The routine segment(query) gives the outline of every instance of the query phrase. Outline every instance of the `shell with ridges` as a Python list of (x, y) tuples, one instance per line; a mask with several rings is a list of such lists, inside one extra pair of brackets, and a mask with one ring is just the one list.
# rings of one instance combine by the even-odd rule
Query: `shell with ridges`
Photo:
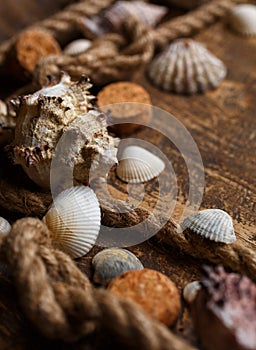
[(141, 183), (152, 179), (156, 177), (164, 170), (165, 166), (164, 162), (161, 159), (145, 149), (137, 146), (127, 146), (123, 151), (120, 158), (120, 162), (117, 166), (116, 171), (117, 176), (123, 181), (129, 183)]
[(108, 248), (110, 249), (105, 249), (95, 255), (92, 261), (92, 264), (94, 268), (94, 272), (93, 281), (98, 284), (105, 285), (109, 284), (111, 280), (124, 272), (132, 270), (141, 270), (144, 268), (142, 264), (139, 260), (134, 254), (129, 251), (125, 249), (115, 248)]
[(229, 27), (233, 29), (236, 32), (242, 35), (247, 36), (255, 36), (256, 34), (256, 7), (255, 5), (245, 4), (241, 4), (243, 5), (234, 6), (236, 7), (232, 8), (227, 18), (227, 20)]
[(191, 231), (216, 242), (220, 242), (230, 244), (236, 241), (236, 237), (234, 231), (232, 220), (229, 214), (222, 210), (218, 209), (206, 209), (192, 214), (183, 220), (180, 226), (181, 230), (190, 229)]
[(60, 250), (62, 250), (73, 258), (77, 258), (83, 256), (92, 248), (96, 241), (100, 230), (101, 215), (98, 200), (93, 190), (88, 187), (82, 186), (75, 187), (72, 187), (64, 191), (59, 194), (43, 219), (52, 234), (53, 246)]
[(8, 234), (11, 230), (11, 226), (9, 222), (5, 219), (2, 217), (0, 217), (0, 235), (4, 235)]
[(189, 283), (184, 287), (183, 292), (183, 297), (185, 301), (189, 304), (191, 304), (195, 299), (197, 295), (199, 290), (201, 289), (201, 285), (199, 281), (194, 281)]
[[(71, 82), (70, 77), (65, 73), (59, 82), (43, 88), (32, 95), (29, 95), (22, 98), (17, 114), (17, 125), (15, 131), (15, 137), (12, 146), (12, 155), (15, 163), (21, 165), (26, 173), (35, 183), (44, 188), (50, 189), (50, 172), (51, 162), (54, 157), (57, 144), (64, 133), (75, 128), (79, 134), (77, 142), (81, 147), (79, 151), (74, 144), (75, 140), (70, 138), (73, 147), (71, 151), (71, 144), (70, 147), (70, 152), (65, 155), (64, 160), (68, 166), (71, 162), (74, 169), (74, 175), (75, 183), (88, 183), (89, 179), (89, 172), (91, 165), (91, 159), (99, 155), (99, 159), (98, 164), (108, 161), (111, 166), (117, 161), (116, 157), (117, 149), (116, 141), (108, 134), (106, 117), (100, 112), (93, 108), (92, 101), (95, 97), (90, 94), (89, 89), (92, 85), (89, 82), (87, 78), (83, 77), (77, 82)], [(68, 154), (73, 151), (76, 147), (76, 154)], [(75, 177), (79, 173), (79, 180)], [(106, 152), (107, 156), (103, 157)]]
[(153, 84), (162, 89), (168, 91), (173, 91), (182, 94), (192, 94), (202, 92), (217, 87), (227, 74), (227, 70), (224, 64), (216, 57), (207, 50), (202, 44), (190, 39), (178, 39), (170, 45), (152, 61), (148, 68), (148, 75)]
[(91, 45), (92, 44), (90, 40), (84, 39), (78, 39), (76, 40), (75, 40), (70, 43), (64, 48), (63, 53), (67, 55), (74, 56), (78, 55), (86, 51)]

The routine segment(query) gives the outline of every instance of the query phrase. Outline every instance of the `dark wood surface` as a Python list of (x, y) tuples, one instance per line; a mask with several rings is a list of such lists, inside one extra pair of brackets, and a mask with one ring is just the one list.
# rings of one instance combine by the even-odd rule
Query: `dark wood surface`
[[(229, 31), (221, 21), (201, 32), (196, 38), (206, 44), (208, 48), (224, 61), (228, 68), (228, 76), (218, 89), (196, 96), (181, 96), (160, 91), (151, 85), (141, 70), (132, 79), (141, 84), (150, 92), (153, 104), (171, 113), (187, 127), (196, 142), (201, 153), (205, 170), (205, 192), (201, 208), (218, 208), (226, 210), (233, 218), (236, 233), (241, 244), (255, 248), (256, 229), (255, 231), (256, 211), (255, 201), (256, 193), (255, 161), (256, 141), (256, 38), (242, 38)], [(73, 348), (45, 340), (37, 333), (25, 318), (19, 308), (17, 296), (6, 266), (1, 266), (0, 275), (0, 349), (39, 349), (49, 347)], [(166, 274), (176, 282), (180, 291), (186, 283), (201, 276), (201, 265), (207, 262), (194, 259), (168, 247), (160, 245), (153, 239), (130, 249), (141, 259), (145, 267), (156, 269)], [(43, 0), (35, 2), (27, 0), (22, 3), (27, 5), (27, 12), (22, 6), (17, 6), (19, 0), (14, 0), (7, 2), (1, 1), (0, 6), (1, 19), (0, 26), (0, 40), (9, 37), (18, 29), (36, 19), (45, 17), (64, 4), (63, 0), (53, 1)], [(179, 185), (179, 200), (175, 210), (177, 215), (184, 204), (187, 194), (187, 174), (185, 165), (180, 154), (166, 139), (154, 131), (142, 130), (135, 136), (150, 141), (162, 150), (172, 162)], [(189, 341), (195, 342), (187, 310), (183, 306), (180, 317), (174, 330)], [(89, 255), (79, 260), (78, 265), (86, 274), (91, 274), (91, 258), (99, 248), (95, 247)], [(110, 181), (110, 190), (119, 198), (125, 198), (125, 186), (119, 181)], [(152, 207), (157, 190), (156, 184), (152, 182), (147, 191), (143, 205)], [(98, 343), (91, 338), (88, 342), (88, 348), (97, 349)], [(77, 343), (74, 348), (81, 348)]]

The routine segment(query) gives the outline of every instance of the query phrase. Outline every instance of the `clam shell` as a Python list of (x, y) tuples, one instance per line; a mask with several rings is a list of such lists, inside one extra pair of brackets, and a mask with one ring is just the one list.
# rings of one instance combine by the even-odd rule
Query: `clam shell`
[(252, 36), (256, 35), (256, 5), (245, 4), (243, 5), (239, 5), (233, 8), (232, 9), (229, 14), (227, 20), (227, 22), (230, 28), (236, 32), (242, 35), (247, 36)]
[(45, 222), (52, 234), (52, 239), (54, 247), (64, 252), (74, 258), (80, 257), (86, 254), (94, 245), (97, 239), (100, 228), (101, 217), (99, 205), (97, 198), (93, 190), (88, 187), (82, 186), (75, 187), (72, 187), (60, 193), (56, 198), (43, 220)]
[(201, 289), (201, 285), (199, 281), (194, 281), (189, 283), (184, 287), (183, 292), (183, 297), (185, 301), (189, 304), (191, 304), (195, 299), (197, 295), (199, 290)]
[(8, 234), (11, 230), (11, 226), (7, 220), (2, 217), (0, 217), (0, 235), (4, 235)]
[(86, 51), (91, 45), (91, 41), (86, 39), (79, 39), (75, 40), (70, 43), (64, 48), (63, 53), (67, 55), (74, 56), (78, 55)]
[(189, 229), (194, 232), (198, 234), (216, 242), (220, 242), (230, 244), (236, 241), (236, 237), (234, 231), (232, 220), (229, 214), (222, 210), (218, 209), (206, 209), (192, 214), (185, 219), (180, 226), (182, 230)]
[(212, 54), (201, 44), (190, 39), (179, 39), (170, 45), (152, 61), (148, 68), (148, 75), (153, 84), (162, 89), (168, 91), (173, 91), (182, 94), (192, 94), (202, 92), (217, 87), (227, 74), (227, 70), (224, 64), (216, 57)]
[(103, 285), (108, 285), (112, 279), (113, 279), (124, 272), (132, 270), (141, 270), (144, 268), (142, 264), (139, 260), (134, 254), (129, 251), (125, 249), (113, 248), (108, 248), (110, 249), (105, 249), (94, 256), (93, 261), (92, 259), (92, 264), (94, 268), (94, 272), (93, 281), (96, 283)]
[(124, 149), (122, 154), (120, 158), (121, 159), (116, 169), (116, 173), (119, 178), (123, 181), (129, 183), (141, 183), (152, 179), (156, 177), (164, 170), (165, 166), (164, 162), (158, 157), (148, 151), (147, 150), (137, 146), (129, 146)]

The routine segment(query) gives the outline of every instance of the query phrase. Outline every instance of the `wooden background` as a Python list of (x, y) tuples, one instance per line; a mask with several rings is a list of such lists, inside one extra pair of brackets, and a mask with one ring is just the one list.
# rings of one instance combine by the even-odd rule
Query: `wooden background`
[[(201, 153), (205, 170), (205, 191), (201, 208), (223, 208), (233, 217), (236, 234), (243, 244), (255, 248), (256, 232), (255, 228), (256, 214), (255, 200), (256, 194), (255, 160), (256, 144), (256, 38), (242, 38), (229, 31), (223, 22), (219, 22), (200, 33), (196, 39), (206, 44), (209, 50), (223, 60), (228, 68), (228, 76), (218, 89), (196, 96), (183, 96), (162, 92), (151, 85), (142, 70), (134, 76), (133, 80), (141, 84), (150, 92), (153, 104), (171, 113), (185, 125), (195, 140)], [(38, 334), (24, 317), (18, 305), (17, 296), (6, 266), (1, 265), (0, 274), (0, 349), (35, 349), (56, 348), (97, 349), (99, 342), (89, 338), (87, 347), (76, 344), (72, 346), (48, 341)], [(173, 279), (181, 290), (185, 283), (201, 276), (201, 265), (206, 261), (199, 261), (158, 243), (153, 239), (131, 249), (141, 260), (145, 267), (153, 268), (166, 274)], [(9, 37), (24, 25), (31, 23), (31, 19), (42, 18), (67, 4), (69, 1), (59, 0), (52, 1), (44, 0), (37, 1), (23, 0), (21, 5), (18, 0), (13, 0), (6, 2), (0, 1), (0, 39), (2, 40)], [(179, 194), (178, 207), (182, 207), (187, 197), (188, 183), (186, 166), (179, 152), (163, 137), (154, 131), (142, 130), (134, 136), (152, 142), (163, 151), (171, 162), (178, 180)], [(174, 331), (195, 344), (196, 343), (187, 311), (184, 306)], [(119, 198), (125, 198), (126, 187), (119, 181), (110, 179), (110, 190)], [(78, 265), (87, 274), (91, 275), (90, 260), (99, 248), (95, 247), (88, 256), (78, 261)], [(145, 205), (151, 207), (157, 190), (157, 185), (153, 180), (147, 188), (148, 192), (144, 199)], [(4, 81), (1, 81), (1, 91), (4, 91)]]

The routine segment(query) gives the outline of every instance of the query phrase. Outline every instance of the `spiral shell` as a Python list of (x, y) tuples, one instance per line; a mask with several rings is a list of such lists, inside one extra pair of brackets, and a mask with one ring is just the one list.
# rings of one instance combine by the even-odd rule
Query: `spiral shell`
[(190, 39), (179, 39), (170, 45), (152, 61), (148, 68), (148, 75), (153, 84), (162, 89), (168, 91), (173, 91), (182, 94), (193, 94), (201, 92), (217, 87), (227, 74), (227, 70), (224, 64), (216, 57), (212, 54), (201, 44)]
[(4, 235), (8, 234), (11, 230), (11, 226), (7, 220), (2, 217), (0, 217), (0, 235)]
[(218, 209), (206, 209), (192, 214), (185, 219), (180, 226), (182, 231), (186, 229), (190, 229), (191, 231), (216, 242), (220, 242), (230, 244), (236, 241), (236, 237), (234, 231), (232, 220), (229, 214), (222, 210)]
[(195, 299), (197, 295), (199, 290), (201, 289), (201, 285), (199, 281), (194, 281), (189, 283), (184, 287), (183, 292), (183, 297), (185, 301), (189, 304), (191, 304)]
[(239, 5), (232, 8), (228, 16), (227, 21), (229, 27), (239, 34), (246, 36), (252, 36), (256, 35), (256, 5), (244, 4), (243, 5)]
[(92, 248), (96, 241), (100, 230), (101, 215), (98, 200), (93, 190), (88, 187), (82, 186), (78, 186), (76, 187), (72, 187), (60, 193), (56, 198), (43, 220), (51, 232), (52, 234), (52, 238), (53, 246), (69, 255), (73, 258), (78, 258), (84, 255)]
[(86, 51), (91, 45), (91, 41), (86, 39), (79, 39), (75, 40), (70, 43), (64, 48), (63, 53), (67, 55), (74, 56), (78, 55)]
[(96, 283), (103, 285), (109, 285), (110, 281), (122, 273), (131, 270), (141, 270), (144, 268), (142, 264), (136, 256), (128, 250), (116, 248), (108, 248), (110, 249), (105, 249), (94, 256), (93, 261), (92, 259), (92, 264), (94, 268), (94, 272), (93, 281)]
[(120, 158), (120, 162), (117, 166), (116, 171), (117, 176), (123, 181), (129, 183), (141, 183), (152, 179), (156, 177), (164, 170), (165, 166), (164, 162), (159, 158), (147, 150), (137, 146), (127, 146), (123, 151)]

